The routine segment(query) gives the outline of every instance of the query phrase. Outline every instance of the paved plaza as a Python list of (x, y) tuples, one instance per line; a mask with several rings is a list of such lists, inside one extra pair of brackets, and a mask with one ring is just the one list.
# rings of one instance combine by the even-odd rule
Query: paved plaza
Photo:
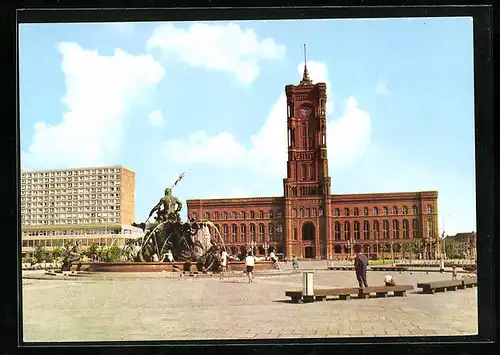
[[(150, 340), (201, 340), (214, 339), (227, 340), (250, 339), (312, 338), (364, 336), (403, 336), (470, 335), (477, 334), (477, 288), (427, 295), (416, 289), (406, 297), (373, 298), (365, 300), (355, 298), (345, 301), (330, 299), (325, 302), (298, 304), (290, 303), (284, 292), (288, 289), (302, 289), (302, 273), (285, 272), (261, 272), (256, 274), (254, 283), (250, 284), (243, 273), (224, 277), (216, 276), (183, 277), (171, 272), (149, 273), (118, 273), (96, 274), (71, 280), (49, 280), (23, 279), (23, 324), (24, 340), (28, 342), (49, 341), (127, 341)], [(338, 287), (357, 286), (355, 272), (314, 270), (314, 287)], [(416, 272), (393, 272), (396, 282), (402, 284), (451, 279), (450, 273)], [(368, 285), (383, 285), (384, 272), (368, 271)]]

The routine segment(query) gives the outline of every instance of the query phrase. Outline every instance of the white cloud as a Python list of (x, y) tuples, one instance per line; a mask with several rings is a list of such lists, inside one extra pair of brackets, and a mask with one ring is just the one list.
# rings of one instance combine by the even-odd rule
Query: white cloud
[(231, 166), (237, 163), (245, 154), (245, 149), (238, 143), (233, 135), (226, 132), (222, 132), (217, 135), (212, 137), (207, 135), (204, 131), (197, 131), (190, 135), (187, 140), (174, 140), (166, 142), (165, 147), (166, 154), (175, 162), (187, 165), (194, 164), (206, 164), (218, 166)]
[[(166, 153), (175, 152), (174, 162), (186, 164), (201, 164), (245, 169), (262, 179), (280, 179), (286, 176), (287, 145), (286, 130), (286, 97), (283, 92), (272, 107), (267, 119), (258, 133), (250, 138), (252, 143), (249, 148), (243, 147), (231, 133), (223, 132), (215, 136), (209, 136), (204, 131), (199, 131), (192, 134), (185, 140), (174, 140), (166, 143)], [(330, 161), (330, 168), (343, 168), (355, 163), (362, 155), (369, 144), (371, 133), (371, 119), (369, 114), (357, 107), (357, 103), (354, 97), (349, 97), (343, 116), (338, 119), (329, 121), (327, 127), (327, 138)], [(325, 82), (329, 86), (327, 74), (327, 67), (325, 63), (310, 61), (308, 65), (310, 77), (314, 82)], [(303, 63), (297, 67), (301, 76), (303, 67)]]
[(241, 84), (248, 85), (256, 79), (260, 70), (259, 65), (264, 60), (276, 59), (285, 56), (285, 46), (277, 44), (270, 38), (259, 39), (257, 35), (253, 29), (243, 29), (237, 24), (232, 23), (226, 24), (208, 24), (199, 23), (190, 25), (187, 29), (178, 28), (171, 24), (159, 25), (147, 42), (146, 49), (160, 48), (165, 58), (172, 53), (176, 54), (180, 60), (186, 62), (193, 67), (200, 67), (234, 74)]
[(153, 110), (149, 115), (149, 123), (154, 127), (159, 127), (163, 125), (163, 118), (162, 114), (160, 110)]
[(375, 89), (376, 93), (380, 95), (386, 95), (390, 93), (390, 92), (387, 86), (388, 83), (387, 80), (383, 79), (384, 78), (379, 78), (378, 81), (378, 83)]
[(62, 69), (65, 75), (66, 95), (61, 99), (68, 109), (60, 122), (54, 125), (41, 122), (35, 123), (35, 130), (30, 146), (21, 156), (22, 166), (26, 169), (89, 166), (109, 163), (118, 154), (120, 139), (123, 133), (122, 126), (128, 110), (139, 100), (144, 91), (154, 86), (164, 75), (163, 67), (149, 55), (135, 56), (116, 48), (113, 56), (101, 56), (97, 51), (83, 49), (78, 44), (62, 42), (57, 47), (62, 56)]
[(371, 118), (368, 113), (358, 108), (356, 99), (353, 97), (348, 97), (343, 115), (338, 119), (329, 121), (327, 127), (327, 141), (329, 164), (329, 169), (342, 169), (357, 163), (357, 160), (362, 157), (370, 143), (371, 131)]

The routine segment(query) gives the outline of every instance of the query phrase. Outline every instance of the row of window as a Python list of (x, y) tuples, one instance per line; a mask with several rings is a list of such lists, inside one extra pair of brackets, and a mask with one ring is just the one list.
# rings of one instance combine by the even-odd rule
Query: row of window
[[(257, 215), (254, 211), (250, 211), (247, 215), (247, 212), (243, 211), (238, 213), (239, 212), (233, 211), (229, 216), (229, 212), (220, 212), (222, 213), (216, 212), (211, 213), (209, 212), (205, 212), (203, 218), (205, 220), (235, 220), (256, 219), (256, 215), (258, 219), (265, 219), (282, 218), (282, 211), (276, 211), (270, 210), (266, 213), (262, 210), (257, 213)], [(191, 215), (192, 218), (197, 219), (198, 215), (195, 211)]]
[[(24, 236), (59, 236), (66, 235), (70, 236), (77, 235), (90, 235), (113, 234), (120, 234), (120, 229), (76, 229), (74, 230), (47, 230), (23, 231), (22, 234)], [(123, 230), (124, 233), (130, 234), (131, 230)]]
[(58, 207), (54, 208), (52, 207), (38, 208), (34, 208), (22, 209), (21, 212), (22, 215), (27, 215), (33, 213), (50, 213), (79, 212), (102, 211), (120, 210), (120, 206), (108, 205), (96, 205), (98, 206), (76, 207)]
[[(323, 210), (322, 208), (316, 209), (317, 208), (313, 208), (311, 209), (307, 208), (305, 209), (299, 209), (299, 211), (296, 210), (298, 209), (292, 209), (292, 217), (298, 217), (296, 216), (303, 217), (310, 217), (322, 216), (323, 214)], [(296, 213), (299, 212), (298, 214)]]
[(85, 177), (75, 178), (57, 178), (44, 181), (40, 180), (21, 180), (21, 188), (32, 189), (46, 189), (50, 188), (54, 189), (70, 187), (70, 188), (79, 187), (113, 186), (120, 184), (119, 174), (114, 176), (109, 176), (106, 180), (102, 181), (97, 179)]
[[(392, 206), (392, 215), (399, 215), (397, 214), (408, 215), (408, 206), (403, 206), (399, 208), (396, 206)], [(379, 211), (378, 207), (373, 207), (372, 213), (375, 216), (379, 215)], [(418, 215), (418, 208), (414, 205), (412, 208), (412, 215)], [(364, 206), (363, 213), (364, 217), (369, 215), (369, 208)], [(432, 214), (432, 208), (431, 204), (426, 206), (426, 211), (428, 214)], [(388, 215), (389, 211), (388, 207), (384, 206), (382, 210), (383, 215)], [(339, 217), (340, 215), (340, 208), (335, 208), (334, 212), (334, 216)], [(359, 216), (359, 210), (356, 206), (353, 210), (353, 216)], [(344, 208), (344, 216), (350, 216), (350, 208)]]
[(77, 218), (101, 217), (116, 216), (120, 216), (119, 212), (94, 212), (90, 213), (71, 213), (49, 214), (41, 214), (23, 215), (22, 218), (23, 220), (44, 219), (54, 219)]
[(42, 171), (26, 172), (21, 172), (21, 178), (38, 178), (47, 177), (66, 176), (83, 175), (106, 174), (111, 174), (111, 173), (115, 174), (120, 173), (120, 168), (100, 168), (96, 169), (90, 169), (72, 170), (50, 171), (40, 172)]
[(65, 219), (67, 220), (60, 219), (46, 220), (48, 219), (40, 220), (28, 220), (22, 221), (22, 226), (43, 225), (57, 225), (78, 224), (86, 225), (89, 224), (99, 224), (116, 223), (120, 223), (120, 218), (108, 218), (106, 219), (102, 218), (99, 219)]
[[(257, 225), (253, 224), (243, 224), (239, 226), (235, 224), (229, 225), (223, 223), (222, 228), (216, 224), (215, 226), (220, 233), (225, 242), (250, 242), (281, 241), (283, 238), (283, 225), (279, 223), (275, 225), (272, 222), (267, 225), (261, 223)], [(213, 234), (215, 231), (211, 231)]]
[[(397, 220), (392, 220), (392, 228), (389, 228), (390, 224), (388, 220), (382, 220), (382, 229), (379, 221), (373, 221), (373, 224), (368, 221), (363, 221), (361, 230), (361, 223), (358, 221), (354, 221), (351, 229), (351, 223), (347, 221), (342, 224), (338, 221), (333, 223), (334, 236), (334, 240), (351, 240), (351, 233), (353, 233), (354, 240), (360, 240), (362, 235), (364, 240), (376, 239), (390, 239), (392, 233), (392, 239), (400, 239), (401, 236), (404, 239), (410, 239), (410, 221), (406, 219), (401, 222)], [(417, 219), (413, 219), (411, 222), (411, 229), (412, 237), (416, 238), (420, 237), (419, 225)], [(432, 239), (434, 235), (433, 227), (433, 223), (432, 219), (427, 219), (427, 236)]]

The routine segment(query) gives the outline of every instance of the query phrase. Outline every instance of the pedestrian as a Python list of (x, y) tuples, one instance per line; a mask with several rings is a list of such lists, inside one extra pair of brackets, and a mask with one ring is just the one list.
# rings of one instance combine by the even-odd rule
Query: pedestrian
[(361, 251), (356, 255), (354, 263), (356, 275), (359, 285), (360, 288), (364, 287), (368, 287), (366, 276), (366, 272), (368, 263), (368, 258), (364, 255), (362, 251)]
[(444, 271), (444, 261), (445, 260), (441, 259), (440, 264), (440, 272), (443, 273)]
[(249, 284), (253, 282), (253, 272), (255, 264), (255, 259), (251, 252), (246, 256), (245, 261), (246, 272), (249, 280)]
[(292, 262), (293, 270), (298, 270), (299, 268), (298, 260), (297, 259), (296, 255), (293, 255)]
[(228, 253), (224, 250), (222, 252), (221, 258), (221, 262), (222, 274), (225, 275), (227, 274), (228, 256), (229, 257)]
[(279, 264), (278, 259), (275, 254), (273, 249), (273, 251), (271, 251), (270, 256), (270, 260), (273, 261), (274, 265), (277, 269), (280, 269), (280, 265)]
[(458, 274), (456, 265), (453, 265), (452, 270), (452, 280), (457, 280), (457, 274)]
[(385, 286), (394, 286), (396, 285), (394, 279), (391, 275), (386, 275), (384, 279)]

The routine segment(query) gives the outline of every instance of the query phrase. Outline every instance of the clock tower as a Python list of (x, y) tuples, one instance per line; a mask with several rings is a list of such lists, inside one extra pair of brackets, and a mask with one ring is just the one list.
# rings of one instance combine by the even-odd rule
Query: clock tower
[[(302, 79), (298, 85), (287, 85), (285, 88), (287, 100), (287, 141), (288, 149), (287, 176), (284, 180), (284, 191), (286, 215), (289, 217), (285, 233), (288, 245), (288, 253), (308, 258), (319, 258), (326, 248), (326, 232), (327, 224), (325, 219), (331, 187), (331, 180), (328, 174), (328, 166), (326, 136), (326, 83), (313, 83), (309, 77), (306, 60)], [(305, 223), (311, 223), (310, 227), (304, 228)], [(300, 211), (310, 211), (306, 214)], [(310, 239), (310, 246), (306, 245)], [(305, 245), (306, 251), (301, 249)], [(302, 217), (307, 220), (301, 221)]]

